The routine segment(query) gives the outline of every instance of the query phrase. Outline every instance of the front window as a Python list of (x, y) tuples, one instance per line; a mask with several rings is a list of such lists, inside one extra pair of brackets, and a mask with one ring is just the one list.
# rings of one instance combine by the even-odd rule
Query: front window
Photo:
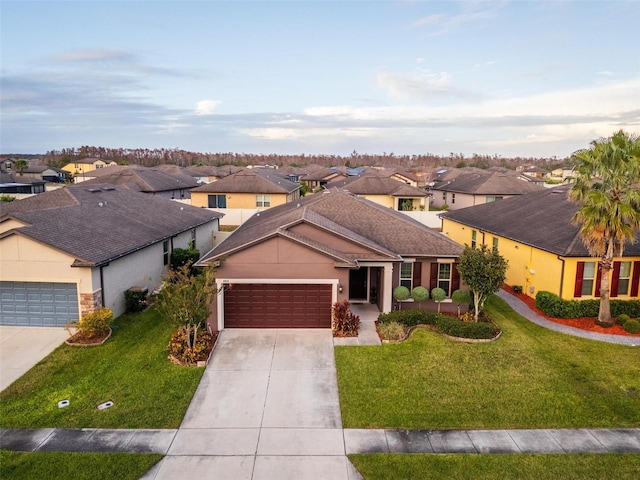
[(99, 163), (95, 165), (96, 167), (96, 169), (101, 169), (105, 166), (104, 165)]
[(407, 262), (401, 264), (400, 273), (400, 285), (407, 287), (410, 291), (412, 290), (413, 268), (413, 263)]
[(438, 271), (438, 287), (443, 289), (446, 293), (447, 297), (449, 297), (451, 292), (450, 293), (451, 279), (451, 270), (452, 264), (448, 263), (440, 263)]
[(196, 229), (194, 228), (195, 229), (191, 229), (191, 238), (190, 243), (192, 248), (196, 248)]
[(256, 206), (257, 208), (264, 207), (270, 207), (271, 205), (270, 199), (270, 195), (256, 195)]
[(582, 288), (581, 295), (585, 296), (590, 296), (593, 294), (593, 290), (595, 278), (596, 268), (596, 262), (585, 262), (584, 267)]
[(498, 245), (499, 239), (497, 237), (493, 237), (492, 241), (492, 245), (494, 250), (498, 250)]
[(454, 204), (455, 204), (455, 193), (453, 193), (451, 199), (451, 203)]
[(503, 196), (486, 196), (486, 203), (489, 203), (504, 199), (503, 198)]
[(617, 291), (618, 295), (627, 295), (629, 291), (629, 286), (631, 275), (631, 262), (620, 262), (620, 270), (618, 282), (618, 287)]
[(471, 246), (472, 248), (476, 248), (477, 242), (477, 232), (476, 230), (472, 230), (471, 239)]

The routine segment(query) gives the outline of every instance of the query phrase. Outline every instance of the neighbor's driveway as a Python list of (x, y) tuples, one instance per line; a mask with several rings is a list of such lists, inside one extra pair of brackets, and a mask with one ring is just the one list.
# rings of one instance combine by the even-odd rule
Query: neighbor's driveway
[(187, 473), (192, 478), (275, 479), (320, 479), (343, 480), (359, 478), (345, 455), (344, 439), (339, 404), (332, 335), (329, 329), (231, 329), (222, 331), (215, 350), (176, 437), (165, 459), (144, 477), (150, 479), (175, 479)]
[(64, 328), (56, 327), (0, 326), (0, 391), (2, 391), (60, 345), (70, 336)]

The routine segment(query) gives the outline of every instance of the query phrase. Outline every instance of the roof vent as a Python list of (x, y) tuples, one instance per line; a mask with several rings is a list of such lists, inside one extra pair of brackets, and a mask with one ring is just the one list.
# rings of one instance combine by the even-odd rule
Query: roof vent
[(104, 190), (107, 191), (112, 191), (116, 190), (115, 187), (105, 187)]
[(89, 188), (88, 190), (89, 192), (94, 193), (102, 191), (100, 188)]
[(553, 191), (550, 193), (556, 194), (560, 194), (565, 192), (562, 190), (552, 190)]

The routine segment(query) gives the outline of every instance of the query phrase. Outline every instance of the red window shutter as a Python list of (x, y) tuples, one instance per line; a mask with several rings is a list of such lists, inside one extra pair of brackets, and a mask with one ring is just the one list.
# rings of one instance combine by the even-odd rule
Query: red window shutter
[(574, 293), (574, 298), (581, 297), (582, 295), (582, 290), (583, 278), (585, 262), (578, 262), (577, 265), (575, 282)]
[(431, 290), (437, 287), (438, 276), (439, 268), (438, 263), (433, 263), (431, 264), (430, 277), (430, 283), (429, 290)]
[(618, 293), (618, 287), (620, 274), (621, 262), (614, 262), (613, 268), (613, 272), (610, 291), (610, 297), (617, 297)]
[(597, 273), (595, 281), (596, 285), (595, 286), (595, 291), (594, 295), (595, 297), (599, 297), (601, 292), (600, 293), (600, 289), (602, 274), (602, 269), (600, 264), (598, 261), (597, 268)]
[(454, 292), (454, 291), (459, 289), (460, 287), (460, 276), (458, 270), (458, 263), (454, 263), (452, 269), (452, 282), (451, 291)]
[(631, 291), (630, 296), (634, 297), (638, 296), (639, 291), (640, 279), (640, 261), (635, 261), (633, 265), (632, 281), (631, 286)]
[(413, 273), (412, 282), (414, 287), (419, 286), (421, 286), (422, 278), (421, 269), (422, 271), (422, 263), (417, 261), (413, 263)]

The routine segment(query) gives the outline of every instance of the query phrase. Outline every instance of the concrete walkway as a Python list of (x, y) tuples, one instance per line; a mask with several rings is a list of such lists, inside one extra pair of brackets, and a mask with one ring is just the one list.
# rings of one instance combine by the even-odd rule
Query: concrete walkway
[(518, 298), (501, 289), (495, 294), (508, 303), (513, 310), (534, 323), (551, 330), (583, 338), (617, 344), (635, 346), (640, 346), (640, 337), (626, 336), (597, 333), (565, 325), (550, 321), (542, 317), (533, 311), (522, 301)]

